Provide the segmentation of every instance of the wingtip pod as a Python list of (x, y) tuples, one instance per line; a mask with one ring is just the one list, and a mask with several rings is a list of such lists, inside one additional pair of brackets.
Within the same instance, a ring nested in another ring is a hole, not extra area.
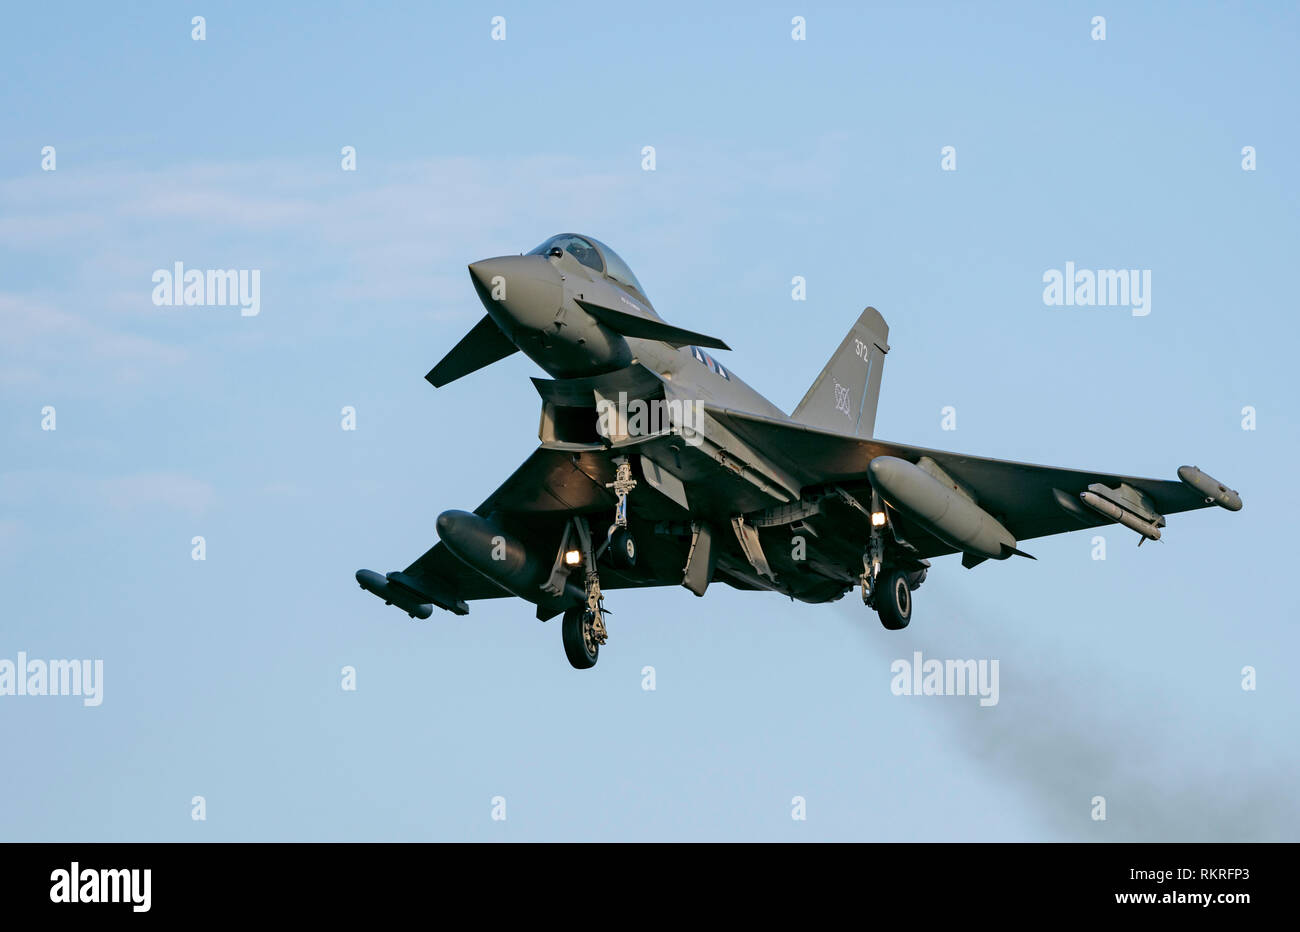
[(1195, 467), (1184, 465), (1179, 468), (1177, 472), (1179, 478), (1182, 482), (1203, 495), (1207, 501), (1234, 512), (1242, 509), (1243, 503), (1237, 491), (1228, 488), (1222, 483)]

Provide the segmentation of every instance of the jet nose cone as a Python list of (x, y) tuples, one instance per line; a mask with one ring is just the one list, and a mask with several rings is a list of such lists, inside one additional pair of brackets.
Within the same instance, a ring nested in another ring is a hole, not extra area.
[(480, 260), (469, 265), (468, 269), (480, 299), (497, 324), (508, 330), (517, 325), (532, 329), (542, 329), (552, 323), (562, 303), (562, 280), (552, 264), (544, 256), (507, 256)]
[(524, 256), (504, 256), (479, 260), (470, 264), (468, 268), (473, 279), (478, 285), (489, 289), (500, 286), (500, 280), (504, 280), (508, 284), (515, 279), (525, 279), (559, 283), (559, 274), (545, 257), (532, 255)]
[(468, 265), (468, 269), (475, 284), (481, 287), (489, 289), (492, 287), (492, 279), (502, 273), (504, 263), (499, 259), (483, 259)]

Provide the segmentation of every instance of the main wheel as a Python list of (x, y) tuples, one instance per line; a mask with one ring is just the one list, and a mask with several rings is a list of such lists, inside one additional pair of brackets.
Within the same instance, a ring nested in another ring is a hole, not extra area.
[(890, 630), (901, 630), (909, 625), (912, 609), (912, 596), (907, 573), (897, 569), (886, 571), (875, 595), (876, 608), (883, 626)]
[(617, 568), (625, 570), (629, 570), (635, 567), (637, 558), (637, 547), (634, 539), (626, 528), (617, 528), (610, 537), (609, 548), (611, 558)]
[(593, 667), (598, 659), (599, 645), (596, 641), (591, 613), (585, 605), (567, 609), (562, 618), (562, 637), (566, 656), (572, 666), (577, 669), (587, 669)]

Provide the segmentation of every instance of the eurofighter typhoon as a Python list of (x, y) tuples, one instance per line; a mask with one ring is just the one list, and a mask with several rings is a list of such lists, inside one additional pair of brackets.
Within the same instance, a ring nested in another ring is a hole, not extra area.
[(1180, 466), (1176, 482), (1026, 464), (933, 450), (875, 439), (873, 431), (889, 327), (874, 307), (864, 310), (792, 414), (786, 415), (710, 354), (728, 348), (722, 340), (664, 322), (630, 268), (614, 251), (593, 237), (561, 233), (526, 254), (475, 261), (468, 271), (487, 314), (425, 377), (438, 388), (521, 350), (551, 377), (532, 380), (541, 398), (540, 447), (474, 511), (445, 510), (435, 521), (440, 542), (400, 572), (357, 571), (360, 586), (413, 617), (428, 618), (435, 607), (463, 616), (475, 600), (515, 596), (534, 604), (540, 621), (561, 616), (562, 643), (574, 668), (591, 668), (608, 636), (604, 598), (607, 591), (679, 584), (701, 597), (715, 581), (743, 590), (766, 590), (811, 603), (834, 601), (856, 586), (888, 630), (904, 629), (912, 618), (912, 595), (925, 580), (932, 558), (960, 552), (963, 567), (1028, 555), (1024, 540), (1117, 522), (1149, 540), (1159, 540), (1166, 515), (1215, 505), (1235, 512), (1243, 506), (1239, 494), (1193, 466)]

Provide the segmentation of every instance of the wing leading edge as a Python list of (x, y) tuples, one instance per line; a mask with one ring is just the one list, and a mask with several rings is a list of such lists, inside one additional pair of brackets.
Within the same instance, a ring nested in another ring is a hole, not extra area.
[[(869, 462), (879, 456), (897, 457), (913, 464), (927, 457), (973, 493), (981, 507), (999, 519), (1019, 541), (1115, 522), (1087, 509), (1065, 510), (1057, 494), (1058, 490), (1075, 500), (1093, 484), (1115, 487), (1125, 484), (1146, 496), (1160, 516), (1209, 507), (1206, 495), (1183, 482), (1136, 477), (1007, 461), (935, 450), (874, 439), (863, 439), (805, 425), (732, 410), (709, 408), (709, 415), (809, 485), (833, 483), (849, 488), (867, 488)], [(930, 537), (930, 544), (920, 556), (938, 556), (955, 550)]]
[[(540, 447), (533, 452), (515, 472), (475, 510), (475, 514), (486, 517), (494, 513), (562, 516), (587, 511), (612, 508), (614, 499), (603, 484), (613, 479), (613, 472), (604, 458), (588, 454), (574, 454)], [(395, 579), (425, 597), (426, 601), (463, 615), (464, 606), (455, 603), (483, 599), (509, 597), (510, 593), (461, 561), (440, 541), (399, 574), (388, 574), (390, 582)]]

